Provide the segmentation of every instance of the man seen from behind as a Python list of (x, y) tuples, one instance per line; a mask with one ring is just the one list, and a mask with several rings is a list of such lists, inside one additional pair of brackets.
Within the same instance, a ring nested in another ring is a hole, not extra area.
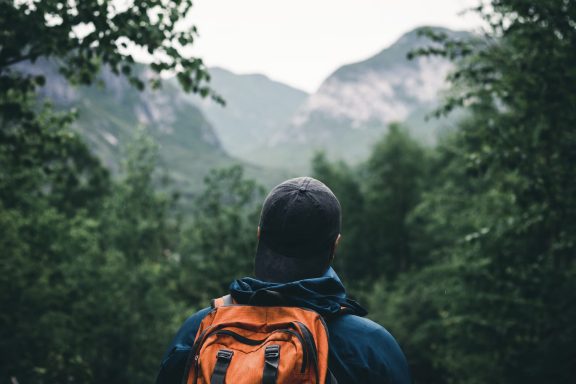
[[(258, 229), (258, 243), (255, 260), (255, 278), (246, 277), (235, 281), (231, 284), (229, 293), (234, 303), (241, 305), (253, 304), (253, 298), (263, 292), (278, 301), (278, 305), (310, 309), (321, 315), (328, 329), (328, 367), (338, 383), (410, 384), (411, 380), (407, 361), (397, 342), (385, 328), (366, 318), (367, 311), (353, 300), (347, 298), (343, 284), (331, 266), (341, 235), (341, 209), (337, 198), (327, 186), (315, 179), (306, 176), (288, 180), (273, 188), (264, 201)], [(192, 348), (201, 322), (214, 309), (206, 307), (187, 319), (174, 338), (163, 359), (156, 384), (179, 384), (183, 382)]]

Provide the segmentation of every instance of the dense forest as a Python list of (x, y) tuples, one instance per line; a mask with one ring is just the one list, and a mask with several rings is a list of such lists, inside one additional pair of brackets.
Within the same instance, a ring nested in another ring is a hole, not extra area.
[[(453, 60), (456, 66), (449, 78), (452, 88), (438, 115), (464, 110), (462, 121), (436, 148), (422, 147), (401, 124), (392, 124), (363, 164), (355, 166), (330, 161), (320, 152), (312, 162), (313, 175), (331, 187), (343, 206), (343, 239), (334, 263), (351, 295), (369, 308), (369, 317), (386, 326), (397, 337), (406, 354), (416, 383), (574, 383), (576, 360), (576, 4), (574, 0), (492, 0), (474, 9), (485, 19), (485, 32), (473, 39), (458, 40), (430, 31), (434, 44), (411, 55), (439, 55)], [(162, 186), (170, 181), (157, 165), (157, 145), (135, 126), (133, 143), (125, 148), (120, 176), (114, 178), (70, 127), (75, 113), (58, 111), (35, 97), (45, 79), (17, 72), (13, 64), (51, 56), (60, 60), (62, 73), (72, 84), (93, 84), (102, 65), (127, 77), (136, 88), (160, 86), (160, 77), (142, 79), (130, 71), (134, 60), (122, 47), (133, 43), (147, 46), (158, 59), (149, 65), (157, 73), (172, 69), (185, 90), (222, 101), (208, 86), (206, 70), (200, 59), (181, 56), (177, 47), (191, 45), (196, 35), (179, 32), (175, 26), (192, 5), (189, 0), (166, 2), (143, 0), (128, 10), (113, 10), (109, 1), (1, 2), (0, 12), (0, 383), (152, 383), (164, 350), (182, 320), (224, 292), (232, 279), (251, 274), (259, 211), (266, 190), (245, 176), (241, 167), (214, 170), (203, 180), (200, 194), (186, 201)], [(83, 36), (72, 37), (75, 26), (90, 22), (97, 27)]]

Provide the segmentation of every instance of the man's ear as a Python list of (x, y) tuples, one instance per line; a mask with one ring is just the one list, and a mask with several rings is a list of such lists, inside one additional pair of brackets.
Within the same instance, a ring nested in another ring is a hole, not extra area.
[(257, 229), (257, 238), (259, 241), (260, 235), (260, 226), (258, 226)]
[(332, 263), (335, 257), (336, 251), (340, 242), (342, 236), (340, 235), (342, 234), (338, 234), (338, 235), (334, 243), (333, 251), (331, 257), (330, 255), (329, 263)]

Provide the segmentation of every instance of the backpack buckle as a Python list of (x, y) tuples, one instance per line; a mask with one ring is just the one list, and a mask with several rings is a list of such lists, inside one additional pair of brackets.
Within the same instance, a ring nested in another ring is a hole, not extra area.
[(279, 356), (279, 352), (280, 346), (278, 345), (272, 345), (265, 348), (265, 357), (268, 358), (276, 358)]
[(223, 358), (221, 359), (229, 360), (231, 359), (233, 355), (233, 351), (222, 349), (217, 352), (217, 359)]

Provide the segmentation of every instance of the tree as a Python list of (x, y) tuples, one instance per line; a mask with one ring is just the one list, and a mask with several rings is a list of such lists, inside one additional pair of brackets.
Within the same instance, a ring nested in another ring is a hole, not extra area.
[(115, 73), (127, 76), (133, 85), (141, 89), (145, 85), (133, 70), (132, 46), (144, 47), (153, 57), (150, 67), (156, 76), (151, 79), (152, 86), (159, 85), (159, 75), (166, 71), (174, 73), (185, 90), (219, 98), (205, 86), (208, 78), (201, 60), (180, 54), (194, 41), (195, 29), (179, 29), (191, 6), (191, 1), (140, 1), (122, 10), (115, 1), (49, 1), (3, 1), (0, 5), (0, 243), (6, 249), (1, 253), (0, 300), (0, 382), (85, 383), (95, 382), (118, 383), (148, 381), (154, 376), (161, 351), (181, 315), (182, 306), (177, 295), (177, 240), (180, 234), (179, 222), (172, 210), (172, 199), (155, 192), (155, 152), (146, 141), (135, 146), (129, 155), (123, 180), (113, 180), (76, 134), (70, 131), (69, 124), (74, 118), (74, 113), (55, 113), (47, 102), (41, 106), (36, 97), (37, 87), (42, 86), (45, 79), (21, 73), (18, 64), (43, 58), (53, 59), (59, 63), (61, 72), (73, 83), (90, 84), (96, 81), (99, 69), (105, 65)]
[(392, 124), (386, 136), (379, 142), (375, 146), (367, 164), (366, 197), (366, 210), (364, 239), (369, 245), (372, 258), (372, 265), (371, 272), (372, 280), (383, 276), (389, 279), (393, 279), (400, 273), (405, 272), (414, 265), (418, 263), (417, 257), (411, 250), (412, 235), (408, 223), (408, 216), (411, 211), (418, 203), (424, 186), (426, 173), (426, 155), (424, 149), (410, 137), (400, 125)]
[(103, 232), (109, 231), (107, 236), (117, 249), (127, 258), (127, 262), (136, 265), (149, 260), (161, 261), (176, 253), (180, 234), (180, 219), (175, 215), (177, 199), (177, 193), (161, 193), (156, 190), (159, 185), (167, 186), (170, 180), (157, 169), (159, 146), (143, 131), (138, 131), (133, 140), (126, 148), (126, 155), (121, 168), (121, 181), (115, 185), (114, 197), (108, 201), (110, 213), (103, 220)]
[(413, 253), (414, 243), (423, 242), (414, 235), (414, 227), (410, 220), (410, 213), (419, 202), (421, 194), (427, 182), (428, 170), (428, 155), (424, 149), (410, 137), (404, 128), (397, 124), (392, 124), (387, 134), (375, 145), (367, 162), (352, 170), (344, 162), (330, 163), (321, 152), (314, 157), (312, 165), (314, 175), (329, 185), (338, 197), (342, 207), (343, 225), (343, 238), (338, 250), (335, 264), (347, 283), (352, 293), (361, 298), (369, 297), (374, 283), (383, 279), (394, 280), (397, 276), (413, 267), (419, 266), (424, 258)]
[(107, 66), (113, 73), (127, 77), (131, 84), (142, 90), (145, 86), (141, 73), (134, 70), (135, 52), (139, 50), (148, 54), (150, 61), (148, 65), (154, 75), (149, 78), (150, 85), (155, 89), (161, 85), (161, 75), (167, 73), (174, 74), (183, 89), (204, 96), (210, 96), (222, 104), (223, 100), (208, 87), (209, 76), (201, 59), (183, 54), (192, 46), (197, 30), (187, 22), (192, 5), (192, 0), (165, 1), (143, 0), (124, 6), (112, 0), (98, 1), (71, 1), (48, 0), (44, 1), (0, 1), (0, 119), (8, 124), (19, 124), (23, 126), (34, 119), (37, 88), (45, 84), (44, 77), (27, 74), (17, 65), (27, 62), (34, 64), (39, 58), (57, 61), (61, 74), (73, 84), (89, 85), (95, 82), (102, 66)]
[(359, 181), (355, 176), (355, 171), (342, 161), (331, 164), (323, 153), (317, 153), (312, 160), (313, 176), (329, 186), (340, 202), (342, 213), (342, 237), (337, 250), (334, 265), (339, 275), (344, 281), (351, 292), (356, 295), (366, 290), (365, 268), (371, 263), (371, 255), (364, 235), (365, 196)]
[(175, 328), (185, 313), (183, 303), (177, 295), (178, 268), (177, 257), (181, 233), (180, 220), (175, 214), (175, 200), (173, 196), (157, 191), (156, 187), (163, 179), (157, 170), (158, 147), (143, 132), (139, 132), (132, 143), (126, 147), (126, 158), (121, 171), (122, 178), (115, 184), (112, 193), (108, 195), (94, 232), (98, 240), (98, 255), (88, 255), (85, 273), (89, 271), (95, 276), (86, 276), (84, 301), (74, 303), (74, 319), (79, 325), (79, 334), (83, 339), (83, 344), (91, 347), (81, 354), (90, 365), (94, 382), (144, 382), (155, 376), (160, 356)]
[[(0, 382), (10, 382), (12, 377), (21, 382), (70, 383), (105, 382), (143, 382), (154, 376), (160, 354), (183, 308), (176, 295), (177, 267), (170, 253), (175, 253), (178, 222), (170, 213), (168, 199), (154, 191), (153, 175), (154, 165), (153, 149), (146, 143), (135, 145), (127, 163), (139, 166), (128, 166), (124, 180), (115, 183), (109, 178), (81, 186), (84, 198), (75, 209), (57, 192), (54, 197), (51, 191), (69, 191), (73, 198), (79, 158), (69, 153), (77, 153), (79, 144), (75, 136), (71, 135), (50, 150), (40, 151), (33, 145), (21, 147), (30, 151), (19, 154), (25, 164), (22, 170), (13, 166), (9, 170), (24, 184), (18, 189), (8, 183), (10, 195), (0, 189), (0, 244), (7, 248), (1, 253), (0, 304), (3, 309), (0, 319)], [(26, 163), (32, 161), (31, 155), (46, 154), (51, 155), (35, 159), (47, 167), (27, 168)], [(63, 134), (61, 126), (53, 134)], [(95, 163), (95, 171), (101, 170), (99, 163)], [(13, 194), (17, 199), (6, 199)]]
[(157, 75), (150, 80), (154, 86), (158, 86), (162, 72), (173, 72), (185, 90), (206, 96), (215, 94), (205, 85), (209, 78), (201, 59), (184, 55), (185, 51), (191, 47), (197, 34), (196, 28), (187, 22), (192, 5), (192, 0), (165, 1), (145, 0), (124, 4), (109, 0), (72, 2), (56, 0), (38, 1), (3, 1), (0, 5), (0, 87), (4, 93), (10, 90), (20, 90), (42, 84), (43, 79), (22, 76), (13, 65), (26, 61), (35, 62), (38, 58), (59, 59), (61, 72), (72, 82), (87, 85), (92, 83), (102, 66), (106, 65), (116, 74), (124, 74), (138, 89), (146, 85), (132, 70), (136, 50), (146, 51), (151, 59), (149, 66)]
[(257, 239), (256, 235), (261, 205), (264, 195), (264, 189), (253, 181), (244, 178), (241, 166), (234, 166), (229, 168), (213, 171), (206, 177), (204, 191), (193, 202), (192, 221), (185, 231), (181, 254), (181, 272), (180, 285), (182, 297), (192, 306), (208, 306), (211, 299), (224, 295), (230, 283), (239, 276), (248, 275), (253, 271), (253, 258), (255, 254)]
[[(444, 244), (436, 254), (445, 255), (436, 265), (427, 267), (427, 271), (443, 266), (444, 275), (429, 283), (431, 289), (444, 286), (446, 299), (439, 303), (432, 298), (429, 302), (437, 314), (433, 319), (441, 324), (445, 339), (431, 360), (445, 373), (444, 380), (465, 383), (482, 383), (496, 381), (519, 383), (546, 381), (569, 383), (573, 378), (571, 371), (575, 355), (570, 346), (576, 339), (576, 328), (574, 324), (575, 281), (576, 205), (573, 197), (576, 191), (574, 126), (576, 122), (574, 85), (576, 81), (576, 29), (576, 8), (572, 2), (557, 0), (530, 2), (515, 0), (495, 0), (477, 9), (487, 22), (486, 37), (470, 42), (451, 41), (443, 36), (435, 36), (440, 45), (420, 52), (445, 55), (461, 62), (452, 76), (453, 93), (443, 111), (448, 111), (459, 105), (466, 106), (473, 114), (462, 126), (456, 142), (459, 148), (450, 165), (461, 170), (458, 179), (446, 179), (426, 195), (419, 209), (421, 213), (435, 206), (434, 220), (428, 222), (438, 235), (437, 244)], [(467, 205), (457, 198), (451, 197), (467, 196)], [(448, 276), (450, 284), (442, 282)], [(445, 236), (447, 230), (454, 235)]]

